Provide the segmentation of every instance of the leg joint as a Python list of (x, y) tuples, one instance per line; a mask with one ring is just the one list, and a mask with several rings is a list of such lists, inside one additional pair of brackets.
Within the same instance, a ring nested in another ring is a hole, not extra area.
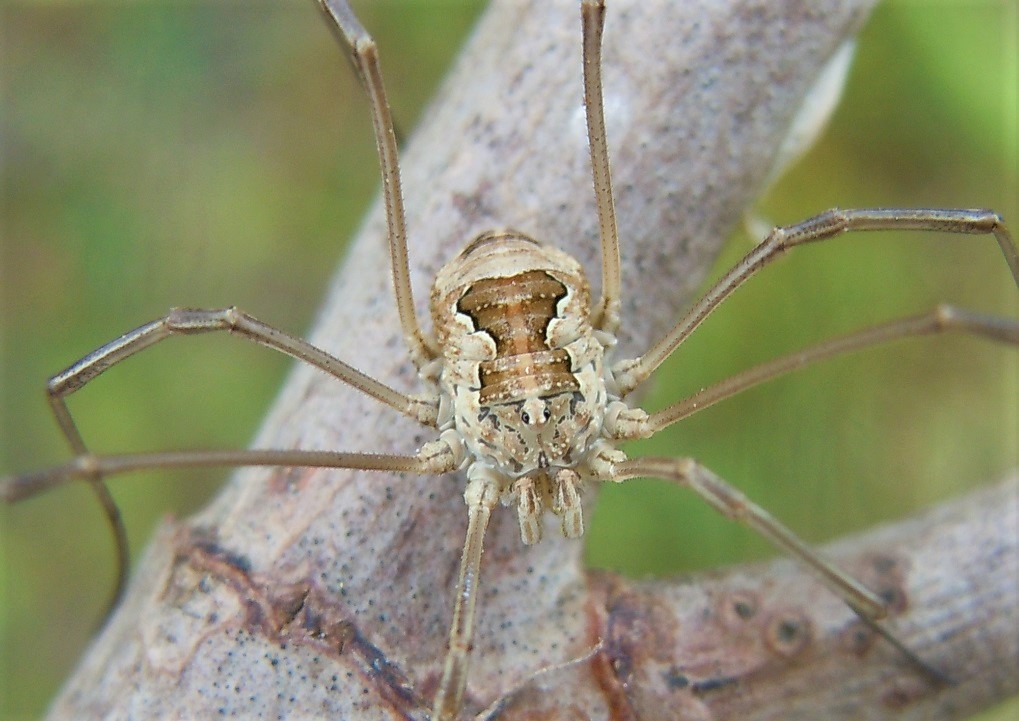
[(165, 319), (165, 327), (169, 332), (184, 334), (206, 332), (212, 330), (234, 330), (239, 324), (245, 315), (235, 307), (232, 306), (228, 308), (211, 310), (188, 308), (172, 308)]

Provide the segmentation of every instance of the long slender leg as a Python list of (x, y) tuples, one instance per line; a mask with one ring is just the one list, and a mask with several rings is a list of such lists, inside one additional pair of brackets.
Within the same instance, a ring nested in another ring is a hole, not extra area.
[(425, 425), (435, 426), (437, 414), (437, 402), (402, 394), (301, 339), (273, 327), (235, 308), (222, 309), (172, 309), (168, 315), (139, 327), (94, 351), (51, 378), (47, 387), (51, 403), (58, 420), (74, 451), (79, 454), (85, 453), (86, 449), (66, 407), (65, 398), (117, 363), (173, 335), (193, 335), (212, 332), (227, 331), (305, 362)]
[(692, 490), (720, 513), (753, 529), (814, 572), (823, 584), (842, 599), (865, 623), (887, 640), (915, 665), (938, 684), (949, 682), (945, 676), (925, 663), (881, 625), (875, 622), (888, 614), (883, 600), (852, 577), (831, 564), (765, 510), (704, 466), (690, 458), (639, 458), (614, 463), (605, 480), (623, 481), (638, 477), (655, 477), (669, 480)]
[(469, 482), (464, 497), (468, 510), (468, 527), (462, 554), (447, 654), (444, 663), (443, 672), (433, 705), (432, 721), (455, 721), (461, 708), (466, 682), (473, 639), (477, 593), (484, 537), (492, 510), (498, 502), (499, 492), (497, 484), (488, 478), (479, 475)]
[(305, 467), (338, 468), (437, 475), (454, 471), (458, 467), (461, 454), (458, 444), (454, 446), (443, 440), (425, 444), (414, 456), (303, 450), (260, 450), (256, 449), (177, 451), (116, 455), (81, 455), (65, 464), (34, 472), (0, 479), (0, 498), (9, 503), (15, 503), (40, 494), (56, 486), (76, 480), (89, 480), (97, 474), (103, 477), (149, 469), (212, 467)]
[(439, 475), (456, 470), (460, 464), (463, 452), (460, 444), (446, 434), (441, 440), (426, 444), (413, 456), (292, 450), (255, 450), (185, 451), (103, 456), (85, 452), (66, 464), (32, 473), (0, 479), (0, 496), (6, 503), (14, 503), (39, 494), (55, 486), (74, 480), (85, 480), (98, 495), (113, 531), (117, 550), (118, 571), (114, 592), (108, 605), (108, 612), (117, 605), (125, 590), (129, 563), (129, 553), (126, 533), (120, 514), (102, 479), (110, 475), (154, 468), (269, 466), (344, 468)]
[(588, 662), (602, 652), (605, 645), (604, 640), (600, 640), (582, 654), (569, 660), (540, 668), (532, 673), (529, 677), (521, 680), (515, 687), (501, 693), (499, 697), (483, 711), (476, 716), (474, 721), (496, 721), (501, 718), (508, 704), (512, 703), (514, 697), (548, 677), (577, 667)]
[[(174, 309), (166, 316), (139, 327), (89, 354), (49, 380), (47, 387), (49, 402), (59, 425), (72, 450), (79, 460), (92, 458), (67, 406), (65, 398), (114, 365), (162, 340), (174, 335), (189, 335), (219, 331), (228, 331), (311, 364), (368, 395), (427, 425), (435, 426), (438, 402), (404, 395), (304, 341), (272, 327), (234, 308), (212, 310)], [(116, 604), (125, 587), (129, 563), (129, 554), (126, 532), (120, 513), (102, 480), (105, 472), (103, 467), (85, 464), (83, 476), (97, 497), (113, 533), (118, 559), (118, 574), (112, 605)]]
[(717, 282), (668, 333), (641, 357), (619, 363), (613, 370), (621, 392), (624, 396), (647, 378), (693, 331), (713, 310), (747, 280), (778, 257), (784, 250), (810, 242), (832, 238), (849, 231), (892, 230), (943, 231), (964, 234), (994, 234), (1015, 281), (1019, 287), (1019, 252), (1002, 218), (990, 210), (936, 209), (866, 209), (846, 210), (832, 209), (795, 225), (776, 228)]
[(602, 294), (593, 314), (595, 326), (613, 334), (618, 327), (621, 290), (621, 278), (619, 245), (605, 129), (603, 94), (601, 71), (601, 43), (605, 11), (604, 0), (585, 0), (582, 6), (584, 96), (593, 178), (600, 226), (602, 269)]
[(423, 334), (416, 315), (409, 269), (406, 233), (406, 224), (400, 176), (396, 137), (383, 83), (377, 49), (374, 41), (358, 20), (345, 0), (319, 0), (323, 9), (349, 50), (351, 60), (369, 99), (382, 177), (382, 187), (385, 205), (395, 297), (402, 329), (413, 361), (419, 371), (438, 354)]
[(635, 423), (620, 426), (614, 437), (620, 440), (649, 437), (662, 429), (749, 388), (822, 360), (908, 337), (957, 331), (1019, 346), (1019, 320), (983, 315), (946, 305), (942, 305), (924, 314), (903, 318), (838, 337), (750, 368), (710, 386)]

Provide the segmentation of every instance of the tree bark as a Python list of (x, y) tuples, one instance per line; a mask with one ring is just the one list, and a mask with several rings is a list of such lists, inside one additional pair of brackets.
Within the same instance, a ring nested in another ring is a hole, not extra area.
[[(959, 683), (941, 691), (928, 685), (891, 650), (859, 628), (846, 608), (786, 562), (672, 582), (634, 583), (582, 568), (581, 545), (550, 532), (539, 546), (522, 548), (513, 513), (497, 513), (487, 538), (467, 713), (492, 708), (492, 718), (618, 718), (957, 718), (1016, 692), (1016, 489), (1011, 484), (835, 548), (833, 554), (865, 580), (896, 594), (895, 632)], [(357, 472), (282, 469), (244, 471), (199, 517), (161, 529), (122, 604), (51, 709), (51, 718), (200, 718), (217, 716), (363, 719), (424, 717), (440, 673), (465, 522), (461, 479), (397, 477)], [(605, 40), (606, 113), (624, 261), (623, 327), (617, 358), (639, 353), (672, 322), (727, 234), (769, 177), (790, 122), (824, 63), (864, 21), (869, 1), (646, 3), (609, 3)], [(577, 256), (598, 286), (597, 229), (582, 109), (579, 13), (575, 3), (504, 1), (492, 5), (402, 156), (414, 288), (423, 314), (430, 278), (465, 242), (483, 230), (508, 224)], [(401, 339), (390, 287), (383, 216), (376, 203), (326, 302), (311, 341), (397, 388), (419, 389)], [(297, 367), (260, 434), (255, 446), (411, 453), (432, 435), (317, 372)]]

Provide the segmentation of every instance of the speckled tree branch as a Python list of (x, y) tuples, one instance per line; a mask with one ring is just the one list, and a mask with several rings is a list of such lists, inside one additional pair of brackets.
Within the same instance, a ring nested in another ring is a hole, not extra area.
[[(867, 580), (897, 595), (896, 632), (962, 683), (936, 693), (855, 623), (845, 607), (817, 589), (786, 561), (681, 581), (634, 584), (582, 568), (581, 545), (549, 533), (539, 546), (522, 548), (513, 514), (497, 513), (487, 539), (475, 657), (468, 688), (469, 710), (491, 709), (491, 718), (954, 718), (1016, 692), (1015, 505), (1012, 485), (837, 548), (837, 556)], [(424, 718), (446, 643), (465, 517), (459, 480), (286, 469), (240, 473), (211, 507), (187, 523), (165, 526), (146, 554), (124, 602), (51, 709), (51, 718)], [(638, 353), (672, 321), (728, 233), (769, 175), (780, 140), (819, 67), (864, 22), (867, 1), (638, 3), (610, 2), (605, 41), (607, 123), (624, 253), (622, 354)], [(483, 229), (509, 224), (571, 252), (597, 277), (597, 231), (581, 105), (579, 13), (575, 2), (495, 1), (403, 155), (413, 283), (423, 311), (430, 277), (465, 241)], [(312, 341), (400, 389), (416, 389), (391, 299), (382, 213), (374, 207), (322, 310)], [(410, 452), (431, 436), (320, 374), (298, 367), (288, 381), (255, 446)], [(602, 640), (597, 652), (578, 664), (556, 666), (589, 653)]]

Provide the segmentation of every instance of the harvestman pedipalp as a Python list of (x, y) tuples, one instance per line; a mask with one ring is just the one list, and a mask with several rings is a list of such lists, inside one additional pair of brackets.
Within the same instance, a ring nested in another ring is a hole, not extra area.
[[(585, 89), (603, 247), (603, 294), (588, 320), (587, 283), (573, 260), (514, 231), (484, 233), (438, 275), (433, 301), (438, 341), (426, 338), (418, 325), (410, 292), (396, 152), (373, 44), (345, 4), (327, 3), (370, 94), (383, 170), (398, 309), (413, 361), (436, 392), (420, 397), (404, 396), (318, 350), (233, 309), (175, 311), (110, 343), (55, 377), (50, 384), (51, 402), (59, 423), (79, 458), (67, 466), (17, 478), (5, 485), (6, 496), (13, 501), (74, 477), (91, 481), (117, 531), (123, 566), (126, 553), (122, 524), (101, 480), (106, 475), (141, 467), (200, 465), (301, 465), (440, 473), (468, 464), (470, 521), (459, 586), (474, 589), (487, 515), (501, 495), (516, 499), (524, 542), (538, 541), (538, 518), (545, 508), (562, 515), (564, 534), (577, 537), (584, 531), (577, 492), (582, 482), (656, 475), (693, 488), (723, 513), (740, 518), (819, 572), (826, 583), (865, 617), (881, 616), (882, 604), (871, 593), (823, 562), (766, 514), (691, 460), (627, 459), (613, 447), (616, 442), (649, 435), (733, 393), (804, 364), (898, 337), (955, 329), (1016, 343), (1016, 323), (947, 308), (853, 334), (745, 372), (651, 416), (624, 406), (620, 400), (645, 380), (720, 302), (785, 248), (852, 230), (897, 228), (995, 234), (1015, 277), (1019, 272), (1014, 245), (997, 215), (984, 211), (906, 210), (834, 211), (777, 231), (727, 274), (666, 337), (641, 358), (601, 368), (604, 342), (592, 330), (611, 336), (618, 326), (619, 264), (600, 101), (599, 54), (601, 7), (585, 2)], [(227, 329), (306, 361), (422, 423), (440, 428), (442, 436), (416, 456), (380, 456), (292, 451), (250, 451), (99, 457), (88, 454), (63, 399), (114, 363), (174, 333), (201, 333)], [(436, 703), (437, 717), (455, 716), (465, 684), (475, 595), (458, 593), (449, 660)], [(425, 372), (426, 365), (443, 353), (442, 373)], [(451, 407), (442, 411), (443, 396)]]

